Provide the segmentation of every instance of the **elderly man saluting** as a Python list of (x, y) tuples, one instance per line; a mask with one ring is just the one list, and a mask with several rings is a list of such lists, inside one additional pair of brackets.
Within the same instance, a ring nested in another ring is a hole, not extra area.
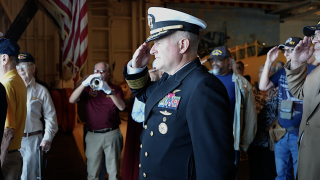
[[(320, 175), (319, 166), (320, 168), (320, 158), (319, 154), (320, 146), (319, 140), (320, 134), (320, 123), (319, 119), (320, 115), (320, 105), (319, 107), (320, 99), (319, 91), (320, 85), (320, 67), (315, 68), (307, 77), (308, 69), (307, 62), (314, 53), (316, 59), (320, 62), (320, 23), (315, 26), (307, 26), (302, 29), (305, 36), (312, 36), (310, 37), (306, 37), (293, 49), (291, 61), (287, 62), (284, 67), (285, 67), (288, 85), (291, 94), (298, 98), (303, 100), (303, 112), (302, 119), (299, 129), (298, 147), (299, 145), (297, 171), (297, 179), (302, 180), (306, 179), (311, 180), (318, 180)], [(313, 47), (311, 45), (311, 41), (315, 46), (315, 51), (313, 51)]]
[[(199, 42), (199, 30), (206, 28), (206, 24), (200, 19), (185, 13), (165, 8), (151, 7), (148, 11), (148, 24), (151, 29), (149, 38), (135, 52), (132, 59), (124, 69), (123, 73), (129, 86), (137, 98), (146, 104), (144, 129), (141, 134), (139, 179), (149, 179), (153, 180), (164, 179), (193, 179), (203, 180), (207, 179), (224, 180), (234, 180), (235, 176), (233, 137), (233, 123), (230, 111), (227, 91), (223, 84), (214, 76), (208, 73), (206, 68), (200, 64), (200, 60), (197, 57), (197, 50)], [(151, 83), (146, 66), (150, 59), (150, 54), (155, 56), (157, 69), (165, 72), (160, 80)], [(149, 41), (154, 41), (153, 47), (149, 49)]]
[[(27, 88), (27, 114), (23, 137), (21, 143), (20, 152), (23, 158), (23, 165), (21, 179), (23, 180), (36, 179), (39, 174), (39, 156), (37, 152), (37, 147), (40, 145), (43, 151), (49, 151), (51, 147), (51, 143), (58, 129), (56, 113), (51, 97), (47, 89), (43, 86), (35, 82), (34, 74), (36, 68), (35, 61), (31, 54), (24, 52), (19, 54), (19, 65), (16, 67)], [(43, 127), (42, 123), (40, 119), (44, 115), (45, 125), (45, 132), (43, 137)]]

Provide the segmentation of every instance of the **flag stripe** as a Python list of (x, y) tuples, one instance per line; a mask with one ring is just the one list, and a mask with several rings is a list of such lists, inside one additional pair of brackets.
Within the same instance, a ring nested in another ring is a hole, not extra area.
[(58, 22), (61, 28), (60, 37), (62, 40), (62, 64), (68, 67), (73, 74), (74, 81), (77, 82), (79, 76), (79, 72), (82, 68), (87, 59), (88, 51), (88, 29), (87, 6), (87, 0), (39, 0), (39, 1), (53, 17), (53, 18), (60, 19)]

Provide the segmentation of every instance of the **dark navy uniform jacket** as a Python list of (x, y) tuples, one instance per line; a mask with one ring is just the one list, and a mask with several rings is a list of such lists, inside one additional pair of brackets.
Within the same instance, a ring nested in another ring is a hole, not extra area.
[[(206, 68), (200, 64), (198, 57), (181, 69), (170, 78), (166, 72), (159, 81), (154, 83), (149, 81), (147, 67), (141, 73), (130, 75), (127, 74), (127, 67), (125, 67), (123, 73), (132, 91), (139, 100), (146, 103), (145, 110), (145, 127), (141, 135), (140, 165), (139, 180), (149, 179), (154, 180), (187, 180), (191, 179), (204, 180), (234, 180), (235, 176), (233, 137), (233, 124), (230, 111), (227, 91), (222, 83), (214, 76), (208, 73)], [(162, 107), (158, 107), (161, 100), (170, 93), (174, 93), (176, 97), (180, 97), (180, 101), (176, 109)]]

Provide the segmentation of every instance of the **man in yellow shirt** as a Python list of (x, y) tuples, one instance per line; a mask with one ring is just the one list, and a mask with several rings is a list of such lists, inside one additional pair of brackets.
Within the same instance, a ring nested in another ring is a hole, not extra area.
[(7, 96), (6, 96), (8, 105), (7, 112), (6, 122), (5, 123), (1, 149), (1, 164), (4, 177), (5, 180), (16, 180), (20, 179), (22, 171), (22, 156), (18, 150), (21, 146), (21, 142), (25, 125), (26, 116), (27, 110), (26, 101), (27, 103), (27, 90), (25, 85), (22, 79), (16, 70), (16, 66), (19, 62), (18, 58), (18, 54), (20, 49), (19, 45), (15, 42), (9, 39), (1, 38), (0, 41), (0, 81), (6, 89)]

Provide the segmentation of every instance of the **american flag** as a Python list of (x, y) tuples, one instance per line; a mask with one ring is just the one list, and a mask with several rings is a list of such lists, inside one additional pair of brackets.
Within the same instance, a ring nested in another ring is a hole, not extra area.
[(68, 67), (71, 72), (72, 72), (74, 81), (76, 83), (79, 77), (79, 73), (87, 59), (88, 45), (88, 27), (87, 8), (87, 4), (86, 0), (39, 0), (39, 1), (43, 8), (51, 18), (53, 20), (59, 31), (62, 42), (61, 46), (62, 54), (62, 64)]

